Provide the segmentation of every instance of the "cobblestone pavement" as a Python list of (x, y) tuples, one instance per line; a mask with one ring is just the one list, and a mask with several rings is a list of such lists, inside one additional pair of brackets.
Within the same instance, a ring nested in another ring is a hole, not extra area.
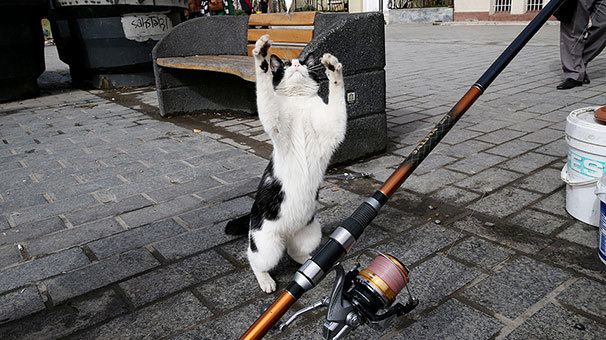
[[(268, 296), (260, 291), (243, 255), (247, 240), (224, 235), (225, 221), (245, 213), (250, 207), (257, 182), (272, 148), (257, 119), (223, 116), (205, 116), (159, 119), (154, 88), (143, 88), (114, 91), (80, 91), (61, 86), (39, 98), (0, 105), (0, 339), (232, 339), (241, 334), (276, 295)], [(558, 176), (568, 153), (563, 131), (567, 115), (573, 109), (606, 103), (606, 57), (602, 56), (589, 65), (590, 85), (564, 92), (554, 91), (559, 80), (558, 25), (546, 26), (503, 73), (398, 192), (367, 231), (344, 263), (349, 267), (363, 248), (371, 247), (394, 255), (411, 267), (411, 290), (422, 302), (412, 313), (395, 321), (384, 333), (362, 327), (349, 339), (598, 339), (606, 334), (606, 266), (597, 259), (597, 229), (576, 221), (565, 212), (564, 186)], [(491, 63), (523, 26), (469, 26), (391, 25), (387, 27), (388, 121), (391, 141), (387, 154), (331, 170), (334, 174), (346, 171), (371, 172), (373, 178), (328, 182), (320, 192), (321, 210), (318, 214), (327, 234), (371, 193)], [(300, 319), (283, 334), (272, 330), (268, 339), (319, 339), (323, 314), (315, 312)], [(302, 298), (290, 312), (327, 296), (333, 274)], [(285, 259), (274, 274), (281, 290), (289, 282), (298, 265)], [(66, 75), (53, 69), (42, 78), (47, 82), (61, 81)]]

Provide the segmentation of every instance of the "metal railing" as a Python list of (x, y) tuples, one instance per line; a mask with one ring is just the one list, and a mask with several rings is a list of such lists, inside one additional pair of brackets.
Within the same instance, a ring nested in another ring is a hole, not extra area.
[(511, 0), (496, 0), (495, 3), (495, 12), (510, 12), (511, 10)]

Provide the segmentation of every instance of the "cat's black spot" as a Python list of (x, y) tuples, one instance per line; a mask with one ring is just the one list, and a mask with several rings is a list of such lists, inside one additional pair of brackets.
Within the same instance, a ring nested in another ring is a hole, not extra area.
[(271, 221), (278, 219), (281, 205), (284, 199), (284, 194), (281, 182), (275, 178), (273, 170), (273, 160), (271, 160), (265, 170), (258, 188), (255, 201), (251, 210), (250, 223), (251, 230), (256, 230), (260, 229), (264, 218)]
[(316, 191), (315, 200), (318, 201), (319, 199), (319, 193), (320, 189), (319, 187)]
[(255, 242), (253, 237), (250, 237), (249, 240), (249, 245), (252, 252), (257, 252), (258, 250), (258, 249)]
[(276, 88), (284, 78), (285, 70), (282, 68), (280, 68), (276, 69), (278, 70), (272, 71), (273, 77), (272, 81), (274, 88)]
[(268, 71), (269, 67), (268, 61), (264, 60), (263, 61), (260, 66), (260, 67), (263, 71), (264, 72), (266, 73)]
[(260, 55), (265, 58), (267, 56), (269, 47), (269, 43), (268, 45), (267, 43), (263, 45), (260, 50)]
[(314, 220), (316, 216), (315, 213), (311, 216), (311, 217), (306, 224), (306, 225), (310, 225)]
[(280, 83), (284, 77), (285, 70), (284, 67), (284, 63), (278, 56), (274, 55), (273, 54), (270, 58), (270, 62), (271, 70), (273, 75), (272, 82), (275, 89)]
[(330, 71), (335, 71), (335, 67), (331, 64), (328, 64), (327, 67)]

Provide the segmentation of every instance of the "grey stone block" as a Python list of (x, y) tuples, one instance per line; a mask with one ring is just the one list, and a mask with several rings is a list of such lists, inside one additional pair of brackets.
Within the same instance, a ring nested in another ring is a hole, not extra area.
[[(325, 53), (330, 53), (337, 57), (344, 66), (345, 75), (353, 74), (372, 69), (383, 69), (385, 65), (385, 44), (384, 19), (382, 13), (373, 13), (345, 14), (334, 14), (320, 13), (316, 15), (314, 26), (314, 38), (304, 49), (299, 57), (303, 61), (311, 52), (317, 59)], [(361, 40), (370, 43), (360, 44)]]
[(22, 290), (13, 292), (2, 296), (0, 296), (0, 322), (8, 322), (39, 311), (45, 308), (45, 306), (38, 292), (37, 286), (28, 286)]
[(419, 304), (411, 313), (411, 315), (417, 315), (427, 309), (436, 306), (444, 299), (465, 285), (478, 276), (480, 272), (474, 269), (469, 268), (456, 261), (452, 260), (438, 254), (410, 271), (411, 281), (409, 284), (411, 289), (419, 300)]
[(577, 221), (569, 227), (557, 235), (560, 238), (568, 240), (590, 248), (597, 249), (598, 247), (598, 236), (600, 231), (596, 227)]
[(522, 175), (506, 170), (495, 168), (491, 168), (479, 173), (471, 176), (455, 184), (458, 186), (470, 190), (483, 193), (488, 193), (515, 180)]
[(572, 242), (556, 242), (548, 247), (539, 254), (539, 258), (543, 261), (554, 264), (561, 267), (570, 269), (596, 279), (603, 280), (606, 273), (606, 268), (603, 263), (599, 258), (596, 249), (589, 248)]
[(262, 296), (266, 295), (260, 288), (252, 271), (248, 268), (241, 270), (233, 273), (208, 282), (196, 288), (202, 295), (206, 299), (214, 306), (221, 310), (228, 310), (238, 305), (243, 304), (256, 297)]
[(501, 162), (507, 159), (500, 156), (492, 155), (481, 152), (463, 158), (455, 163), (445, 166), (449, 169), (455, 170), (463, 172), (470, 174), (474, 174), (480, 172)]
[(551, 163), (558, 158), (552, 156), (544, 155), (537, 153), (531, 152), (526, 154), (516, 157), (508, 161), (501, 165), (501, 167), (511, 170), (516, 171), (523, 173), (528, 173), (533, 171), (546, 165)]
[(115, 220), (111, 218), (95, 222), (93, 222), (74, 228), (70, 228), (54, 233), (42, 236), (33, 240), (24, 243), (25, 249), (33, 256), (52, 253), (56, 251), (87, 243), (87, 242), (123, 231), (125, 229)]
[(565, 189), (561, 189), (542, 200), (533, 205), (533, 207), (553, 214), (563, 216), (568, 218), (569, 216), (565, 208), (566, 203), (565, 194)]
[(92, 242), (87, 245), (92, 252), (100, 259), (149, 244), (180, 234), (186, 231), (184, 228), (171, 219), (160, 221), (146, 225)]
[(198, 199), (189, 195), (185, 195), (171, 200), (134, 211), (121, 214), (120, 217), (130, 228), (134, 228), (146, 224), (174, 216), (189, 210), (196, 209), (204, 204)]
[(564, 187), (564, 183), (561, 179), (560, 172), (562, 171), (551, 168), (548, 168), (541, 170), (532, 175), (525, 178), (515, 185), (525, 189), (537, 191), (546, 194), (552, 192), (559, 188)]
[(575, 339), (598, 339), (602, 337), (606, 328), (598, 323), (552, 303), (548, 303), (547, 305), (531, 317), (506, 337), (507, 340), (542, 339), (552, 339), (556, 340)]
[(432, 197), (444, 202), (457, 205), (464, 205), (480, 197), (480, 194), (469, 191), (452, 186), (450, 186), (433, 193)]
[[(131, 301), (136, 306), (140, 306), (190, 286), (209, 280), (215, 281), (215, 277), (233, 269), (233, 266), (214, 251), (210, 251), (201, 254), (141, 275), (119, 284)], [(222, 289), (219, 291), (227, 291), (232, 293), (236, 290), (230, 285), (228, 289)]]
[(196, 193), (196, 195), (202, 198), (206, 202), (210, 204), (219, 203), (227, 201), (246, 195), (256, 192), (260, 180), (259, 176), (254, 178), (248, 179), (230, 184), (225, 185), (218, 189), (211, 189), (205, 190), (201, 192)]
[(140, 195), (137, 195), (128, 197), (119, 201), (112, 201), (95, 205), (76, 211), (65, 214), (66, 218), (74, 225), (80, 225), (87, 222), (96, 220), (107, 217), (114, 216), (130, 211), (137, 210), (152, 205), (152, 203), (144, 197)]
[(107, 290), (93, 293), (81, 299), (74, 300), (70, 305), (64, 304), (54, 308), (2, 326), (0, 326), (0, 338), (5, 339), (25, 340), (34, 339), (47, 340), (60, 338), (68, 335), (76, 331), (90, 326), (127, 311), (127, 307), (120, 300), (113, 290)]
[(92, 196), (86, 194), (84, 195), (74, 196), (63, 200), (48, 204), (43, 204), (26, 208), (12, 214), (11, 216), (17, 225), (24, 223), (32, 222), (48, 218), (60, 214), (74, 210), (97, 203)]
[(25, 285), (33, 282), (42, 280), (85, 265), (89, 264), (89, 260), (81, 250), (76, 248), (67, 250), (59, 253), (36, 259), (8, 268), (0, 272), (0, 292), (5, 292)]
[(541, 233), (545, 234), (549, 234), (563, 225), (568, 222), (565, 219), (533, 210), (528, 209), (521, 212), (521, 213), (513, 217), (510, 222), (516, 225)]
[(198, 228), (221, 222), (250, 212), (251, 207), (254, 200), (249, 197), (244, 196), (233, 200), (218, 204), (203, 207), (199, 209), (180, 215), (181, 218), (185, 221), (193, 228)]
[(539, 198), (541, 195), (519, 189), (510, 187), (505, 187), (478, 201), (470, 205), (470, 209), (493, 216), (504, 217), (520, 210)]
[(526, 152), (537, 148), (540, 144), (518, 140), (514, 140), (507, 142), (485, 151), (492, 154), (504, 156), (509, 157), (514, 157)]
[(557, 296), (557, 300), (563, 303), (591, 314), (604, 320), (606, 317), (606, 295), (603, 293), (606, 291), (606, 287), (603, 283), (599, 283), (595, 281), (584, 278), (579, 278), (579, 280), (574, 283)]
[(393, 9), (389, 10), (389, 23), (400, 23), (423, 22), (453, 22), (453, 8), (443, 7), (439, 7), (437, 8), (421, 8)]
[(378, 246), (377, 249), (384, 253), (392, 255), (397, 258), (403, 263), (407, 265), (412, 264), (447, 246), (463, 236), (462, 234), (449, 229), (446, 229), (433, 223), (428, 223), (424, 225), (413, 229), (394, 239), (388, 243)]
[(13, 264), (17, 263), (21, 260), (21, 256), (19, 251), (15, 245), (8, 245), (4, 247), (0, 247), (0, 268), (3, 268)]
[(503, 325), (497, 320), (488, 315), (463, 304), (455, 299), (450, 299), (435, 310), (428, 314), (426, 318), (421, 319), (405, 329), (399, 334), (395, 335), (392, 339), (489, 339), (493, 337)]
[[(191, 292), (185, 292), (178, 295), (117, 318), (72, 338), (77, 339), (135, 339), (156, 338), (165, 337), (178, 330), (185, 328), (213, 315)], [(165, 312), (170, 310), (170, 314)]]
[(45, 281), (49, 293), (52, 298), (54, 303), (57, 304), (72, 298), (102, 287), (157, 266), (160, 263), (151, 255), (147, 249), (138, 249), (136, 250), (93, 263), (87, 266)]
[[(228, 54), (245, 55), (246, 53), (248, 22), (248, 16), (216, 16), (212, 17), (202, 17), (186, 21), (176, 26), (170, 31), (157, 43), (152, 52), (153, 59), (168, 57), (195, 55), (213, 55)], [(230, 38), (226, 40), (223, 34), (226, 30), (230, 32)], [(204, 34), (196, 34), (200, 32), (204, 32)]]
[(13, 243), (18, 243), (39, 237), (40, 236), (64, 229), (65, 226), (61, 219), (57, 217), (50, 217), (52, 218), (32, 223), (22, 224), (14, 228), (0, 231), (0, 245), (12, 244)]
[(466, 232), (470, 232), (477, 235), (498, 243), (510, 248), (513, 248), (526, 253), (536, 253), (548, 246), (551, 242), (549, 239), (529, 232), (526, 229), (514, 226), (491, 223), (487, 224), (475, 217), (470, 216), (454, 222), (452, 226), (460, 229)]
[(405, 189), (406, 188), (422, 194), (426, 194), (454, 183), (462, 180), (468, 176), (455, 172), (442, 168), (441, 168), (431, 172), (418, 176), (414, 175), (410, 176), (404, 184)]
[(472, 236), (472, 237), (454, 246), (448, 253), (457, 257), (462, 260), (467, 261), (485, 269), (489, 269), (505, 260), (515, 252), (494, 244), (482, 239)]
[(474, 286), (466, 290), (463, 295), (477, 303), (509, 318), (514, 319), (524, 313), (526, 309), (541, 299), (570, 277), (568, 273), (562, 270), (525, 257), (520, 257), (511, 262), (496, 273)]
[(154, 248), (160, 252), (162, 256), (169, 260), (173, 260), (188, 256), (208, 249), (227, 242), (233, 240), (235, 237), (225, 234), (224, 230), (225, 224), (219, 224), (201, 228), (200, 228), (153, 245)]

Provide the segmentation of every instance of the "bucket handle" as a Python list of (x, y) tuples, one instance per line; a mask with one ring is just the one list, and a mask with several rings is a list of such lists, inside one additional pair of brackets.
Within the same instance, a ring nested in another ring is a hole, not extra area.
[(562, 168), (561, 175), (561, 179), (567, 184), (572, 186), (583, 185), (587, 185), (596, 183), (599, 179), (600, 178), (592, 178), (587, 180), (581, 181), (573, 181), (569, 179), (568, 172), (568, 164), (567, 164)]

